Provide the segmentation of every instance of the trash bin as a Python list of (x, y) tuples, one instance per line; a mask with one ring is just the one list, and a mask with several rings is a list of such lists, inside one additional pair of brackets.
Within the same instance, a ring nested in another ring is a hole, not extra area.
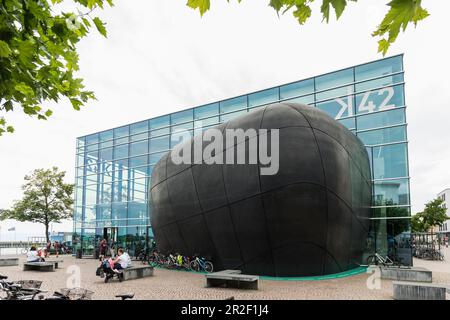
[(81, 249), (77, 249), (76, 254), (76, 258), (78, 259), (82, 259), (82, 250)]

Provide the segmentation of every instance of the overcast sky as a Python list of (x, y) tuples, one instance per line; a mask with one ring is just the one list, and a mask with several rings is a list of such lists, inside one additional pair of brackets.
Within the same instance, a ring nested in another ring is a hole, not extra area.
[[(67, 172), (67, 182), (74, 182), (75, 145), (76, 137), (218, 100), (285, 83), (381, 58), (377, 51), (377, 42), (370, 35), (387, 10), (383, 3), (388, 1), (370, 0), (351, 3), (339, 22), (332, 21), (329, 25), (322, 24), (317, 8), (307, 26), (300, 26), (290, 13), (278, 18), (275, 12), (267, 6), (268, 0), (245, 0), (239, 5), (233, 0), (230, 5), (224, 0), (212, 1), (212, 9), (201, 19), (199, 13), (185, 6), (186, 0), (167, 1), (157, 0), (115, 0), (116, 6), (99, 13), (107, 23), (108, 39), (103, 38), (94, 31), (78, 45), (80, 57), (80, 76), (84, 78), (86, 86), (95, 92), (98, 99), (79, 112), (73, 110), (66, 100), (54, 106), (54, 114), (48, 122), (31, 119), (20, 113), (8, 115), (7, 119), (15, 126), (16, 132), (0, 137), (0, 208), (9, 208), (15, 199), (20, 199), (23, 176), (36, 168), (47, 168), (55, 165)], [(404, 53), (411, 186), (412, 212), (423, 210), (424, 203), (435, 197), (438, 192), (450, 186), (450, 138), (449, 134), (450, 102), (450, 57), (448, 36), (450, 25), (447, 14), (450, 10), (450, 1), (422, 1), (431, 15), (415, 29), (411, 25), (391, 49), (389, 55)], [(0, 222), (2, 240), (14, 237), (13, 232), (6, 232), (7, 228), (15, 226), (17, 239), (32, 235), (43, 235), (43, 226), (9, 221)], [(72, 231), (71, 222), (51, 226), (55, 231)]]

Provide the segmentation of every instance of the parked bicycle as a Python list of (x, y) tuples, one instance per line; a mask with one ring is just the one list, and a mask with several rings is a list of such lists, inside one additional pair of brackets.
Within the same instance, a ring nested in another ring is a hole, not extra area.
[(373, 265), (392, 266), (400, 266), (402, 265), (399, 259), (395, 259), (391, 258), (387, 255), (384, 257), (379, 254), (376, 251), (374, 255), (370, 255), (367, 259), (367, 264), (369, 265)]
[(212, 273), (214, 268), (212, 262), (209, 261), (202, 257), (196, 256), (194, 256), (194, 258), (190, 263), (190, 268), (195, 271), (205, 271), (209, 273)]
[(42, 281), (30, 280), (24, 280), (13, 282), (5, 280), (9, 277), (4, 275), (0, 275), (0, 300), (34, 300), (39, 294), (45, 292), (39, 289), (41, 285)]

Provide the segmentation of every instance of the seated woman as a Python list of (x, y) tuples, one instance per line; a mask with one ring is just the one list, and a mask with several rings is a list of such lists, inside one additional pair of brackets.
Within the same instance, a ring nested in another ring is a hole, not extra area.
[(27, 255), (27, 262), (44, 262), (45, 260), (41, 257), (39, 255), (37, 250), (35, 246), (32, 246), (28, 252)]

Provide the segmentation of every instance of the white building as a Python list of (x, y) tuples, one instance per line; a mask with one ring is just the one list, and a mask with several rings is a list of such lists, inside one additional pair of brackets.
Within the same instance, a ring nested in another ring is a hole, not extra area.
[[(447, 208), (447, 216), (449, 216), (450, 214), (450, 188), (447, 188), (438, 194), (438, 197), (444, 200), (443, 204), (443, 207)], [(446, 220), (443, 224), (443, 225), (439, 227), (439, 232), (442, 233), (446, 233), (448, 236), (450, 233), (450, 220)]]

